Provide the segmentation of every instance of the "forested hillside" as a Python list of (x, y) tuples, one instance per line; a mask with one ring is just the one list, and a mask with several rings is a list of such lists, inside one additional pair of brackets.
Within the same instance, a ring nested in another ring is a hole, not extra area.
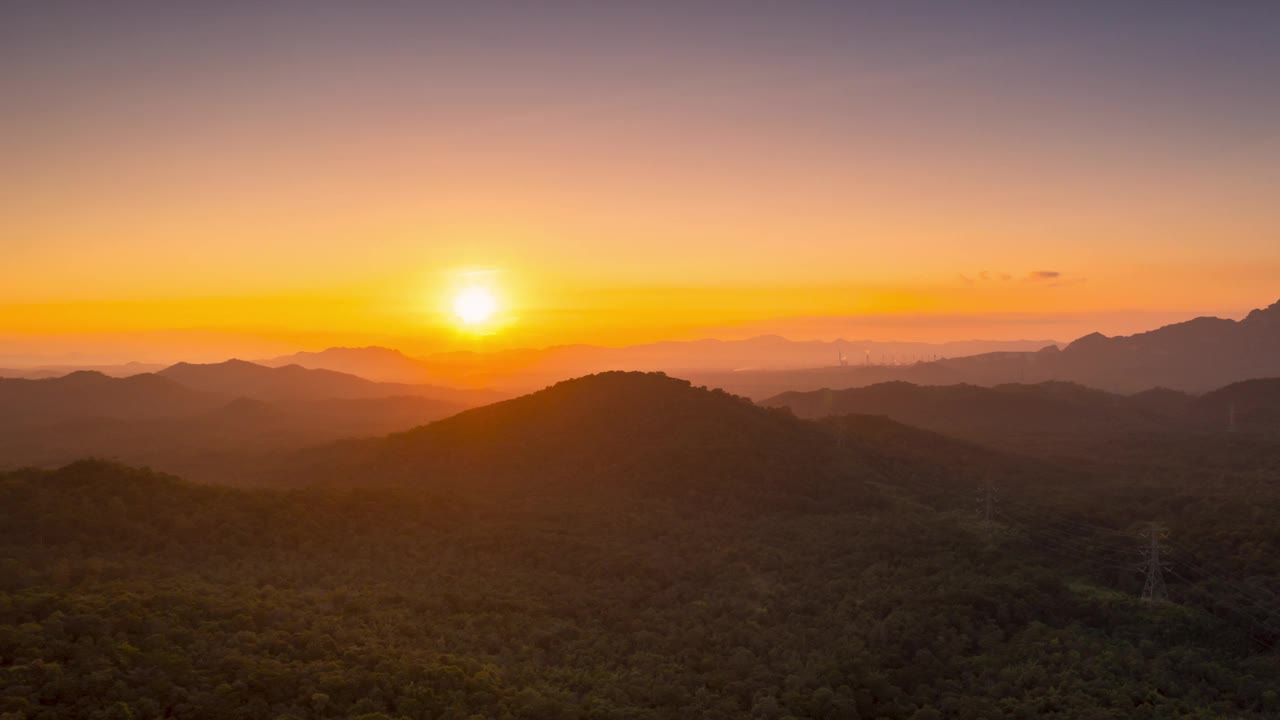
[(973, 385), (919, 385), (903, 382), (891, 382), (850, 389), (784, 393), (760, 402), (767, 407), (787, 408), (800, 417), (812, 419), (852, 413), (882, 415), (907, 424), (998, 447), (1039, 454), (1081, 457), (1130, 452), (1135, 447), (1168, 444), (1173, 437), (1194, 446), (1223, 441), (1228, 433), (1280, 439), (1280, 379), (1270, 378), (1238, 382), (1198, 396), (1158, 387), (1130, 395), (1111, 393), (1071, 383), (1006, 384), (989, 387)]
[[(1280, 711), (1280, 632), (1262, 600), (1277, 590), (1280, 498), (1257, 474), (1152, 473), (1118, 482), (1118, 466), (1100, 464), (1081, 470), (1001, 453), (876, 418), (852, 416), (813, 423), (655, 375), (609, 374), (572, 382), (373, 443), (329, 447), (312, 460), (317, 482), (295, 490), (217, 488), (108, 463), (82, 462), (54, 471), (9, 472), (0, 482), (0, 710), (9, 717), (386, 718), (1052, 718), (1275, 717)], [(1170, 531), (1169, 603), (1143, 603), (1136, 532), (1157, 519)], [(337, 462), (349, 452), (372, 461), (362, 475)], [(996, 496), (990, 514), (973, 512), (983, 491)]]
[(440, 421), (386, 437), (344, 442), (298, 454), (295, 464), (264, 475), (264, 483), (285, 481), (291, 484), (372, 485), (399, 484), (449, 490), (468, 495), (499, 489), (502, 493), (535, 494), (551, 488), (570, 488), (581, 494), (656, 486), (687, 493), (711, 491), (721, 503), (751, 492), (814, 492), (829, 475), (827, 468), (834, 448), (830, 437), (813, 424), (800, 421), (785, 411), (762, 409), (744, 399), (718, 390), (695, 389), (687, 382), (656, 373), (609, 372), (562, 382), (536, 393), (466, 411)]

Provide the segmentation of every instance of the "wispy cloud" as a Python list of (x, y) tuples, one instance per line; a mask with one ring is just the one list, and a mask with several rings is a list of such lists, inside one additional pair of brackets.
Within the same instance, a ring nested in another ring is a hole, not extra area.
[(973, 286), (981, 284), (996, 285), (1013, 281), (1017, 279), (1023, 282), (1035, 283), (1047, 287), (1054, 287), (1077, 284), (1085, 281), (1084, 277), (1074, 277), (1057, 270), (1033, 270), (1020, 275), (1002, 271), (983, 270), (971, 275), (961, 273), (957, 276), (963, 284)]
[(1014, 276), (1008, 273), (985, 270), (981, 270), (973, 278), (964, 274), (959, 275), (960, 279), (966, 284), (974, 284), (978, 282), (1010, 281)]

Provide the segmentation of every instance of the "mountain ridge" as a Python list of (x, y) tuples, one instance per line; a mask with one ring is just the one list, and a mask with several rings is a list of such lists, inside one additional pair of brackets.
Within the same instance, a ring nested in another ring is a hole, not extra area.
[(497, 488), (518, 495), (568, 488), (590, 494), (607, 490), (597, 480), (607, 477), (625, 483), (629, 491), (661, 486), (694, 495), (716, 488), (746, 494), (771, 492), (763, 478), (785, 485), (821, 485), (831, 479), (827, 467), (836, 446), (833, 436), (817, 425), (718, 390), (695, 387), (687, 381), (657, 373), (610, 371), (567, 380), (536, 392), (467, 411), (419, 427), (380, 438), (346, 441), (300, 454), (291, 467), (276, 471), (272, 482), (293, 485), (426, 485), (432, 489), (471, 493)]
[(1030, 384), (1011, 383), (987, 387), (972, 384), (919, 385), (898, 381), (853, 388), (783, 393), (760, 402), (763, 406), (786, 408), (803, 418), (816, 419), (849, 413), (881, 415), (912, 426), (991, 446), (1024, 449), (1045, 437), (1066, 445), (1079, 438), (1122, 438), (1140, 434), (1219, 434), (1234, 432), (1272, 435), (1280, 430), (1280, 377), (1236, 382), (1199, 396), (1160, 387), (1126, 396), (1059, 380)]
[(813, 368), (790, 371), (754, 371), (738, 373), (699, 373), (688, 376), (698, 382), (713, 385), (760, 400), (788, 391), (855, 388), (896, 380), (928, 385), (948, 385), (964, 383), (984, 386), (1061, 380), (1124, 394), (1160, 387), (1198, 394), (1247, 379), (1280, 376), (1280, 301), (1269, 306), (1251, 311), (1241, 320), (1201, 317), (1126, 336), (1109, 337), (1094, 331), (1058, 349), (1046, 347), (1036, 351), (1002, 351), (909, 364)]
[(713, 370), (740, 370), (746, 368), (790, 368), (819, 366), (825, 363), (862, 362), (866, 357), (885, 355), (921, 357), (940, 355), (954, 356), (998, 348), (1036, 349), (1053, 344), (1050, 340), (989, 341), (965, 340), (942, 343), (892, 342), (857, 340), (791, 340), (778, 335), (762, 335), (739, 340), (708, 338), (685, 341), (663, 341), (618, 347), (583, 344), (568, 344), (537, 348), (518, 348), (486, 352), (458, 350), (411, 357), (398, 350), (377, 346), (358, 348), (335, 347), (316, 352), (301, 352), (260, 361), (269, 366), (300, 364), (306, 367), (338, 370), (381, 381), (442, 383), (467, 387), (493, 386), (524, 393), (565, 379), (612, 370), (661, 371), (669, 374)]

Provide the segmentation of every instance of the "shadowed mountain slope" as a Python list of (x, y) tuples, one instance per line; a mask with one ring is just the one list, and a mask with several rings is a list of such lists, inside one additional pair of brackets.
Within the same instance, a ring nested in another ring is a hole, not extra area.
[(142, 419), (165, 418), (207, 411), (230, 400), (228, 396), (192, 388), (168, 378), (152, 374), (144, 374), (121, 378), (110, 377), (96, 371), (78, 371), (59, 378), (33, 379), (0, 378), (0, 427), (39, 425), (84, 418)]
[(489, 392), (400, 383), (380, 383), (346, 373), (291, 365), (273, 368), (240, 360), (230, 360), (222, 363), (208, 364), (177, 363), (156, 374), (194, 389), (234, 396), (243, 396), (269, 400), (308, 400), (338, 398), (349, 399), (406, 396), (426, 397), (468, 406), (489, 402), (501, 396)]
[(165, 368), (163, 364), (136, 362), (108, 365), (45, 365), (29, 367), (7, 368), (0, 368), (0, 378), (20, 378), (33, 379), (56, 378), (80, 371), (94, 371), (112, 377), (124, 377), (146, 373), (152, 373)]
[(276, 461), (283, 454), (345, 438), (381, 435), (451, 415), (460, 408), (428, 398), (393, 397), (389, 398), (310, 400), (269, 402), (242, 397), (194, 414), (139, 418), (83, 417), (66, 419), (49, 424), (11, 426), (0, 437), (0, 468), (28, 466), (53, 467), (86, 457), (110, 458), (130, 464), (149, 466), (203, 483), (240, 484), (255, 476), (262, 465)]
[(760, 403), (769, 407), (785, 407), (804, 419), (855, 413), (881, 415), (906, 424), (985, 444), (1022, 450), (1071, 451), (1118, 450), (1125, 444), (1158, 442), (1163, 445), (1176, 441), (1201, 446), (1230, 431), (1273, 436), (1280, 428), (1280, 379), (1261, 379), (1235, 383), (1198, 397), (1162, 388), (1129, 395), (1114, 394), (1069, 383), (1009, 384), (987, 387), (972, 385), (924, 386), (901, 382), (884, 383), (860, 388), (783, 393)]
[(1247, 432), (1254, 431), (1280, 430), (1280, 378), (1262, 378), (1232, 384), (1205, 394), (1196, 399), (1190, 408), (1192, 413), (1206, 423)]
[(409, 357), (398, 350), (375, 346), (362, 347), (333, 347), (311, 353), (306, 351), (262, 361), (258, 363), (270, 367), (300, 366), (306, 368), (328, 370), (346, 373), (379, 382), (386, 382), (415, 384), (439, 382), (441, 377), (423, 362)]
[(1129, 398), (1069, 383), (1051, 382), (1033, 385), (1010, 384), (987, 388), (974, 385), (921, 386), (903, 382), (892, 382), (838, 391), (824, 390), (802, 393), (785, 393), (763, 401), (764, 406), (789, 408), (800, 417), (813, 418), (851, 413), (884, 415), (900, 422), (968, 439), (987, 441), (1006, 435), (1012, 436), (1033, 433), (1122, 432), (1152, 429), (1171, 423), (1172, 418), (1153, 412), (1142, 402), (1131, 402)]
[(535, 393), (458, 414), (435, 423), (384, 438), (341, 443), (302, 454), (281, 480), (302, 484), (418, 484), (465, 493), (494, 487), (524, 494), (561, 486), (591, 491), (619, 487), (660, 486), (694, 493), (713, 487), (729, 491), (725, 498), (752, 493), (767, 486), (775, 493), (789, 487), (803, 495), (828, 481), (837, 446), (832, 432), (779, 411), (759, 407), (742, 398), (703, 388), (657, 373), (611, 372), (565, 381)]
[(86, 371), (46, 380), (0, 379), (0, 468), (28, 465), (49, 467), (88, 456), (109, 457), (135, 464), (146, 464), (206, 482), (237, 482), (269, 457), (346, 437), (384, 434), (447, 416), (467, 407), (458, 402), (400, 392), (405, 387), (380, 385), (353, 376), (296, 368), (277, 371), (244, 362), (213, 366), (176, 366), (161, 374), (141, 374), (120, 379)]
[[(0, 645), (8, 659), (5, 706), (81, 718), (105, 704), (123, 717), (232, 717), (245, 707), (250, 717), (415, 718), (893, 718), (982, 718), (1203, 717), (1274, 718), (1277, 665), (1270, 611), (1247, 604), (1277, 578), (1275, 491), (1158, 472), (1154, 483), (1125, 472), (1093, 476), (1039, 461), (1001, 482), (999, 512), (992, 523), (973, 519), (973, 493), (999, 454), (875, 417), (843, 416), (815, 424), (660, 376), (617, 373), (581, 379), (374, 443), (377, 462), (348, 486), (282, 492), (208, 487), (102, 462), (82, 462), (54, 471), (0, 472)], [(1138, 543), (1127, 531), (1145, 525), (1155, 508), (1190, 553), (1179, 553), (1167, 603), (1141, 603), (1142, 579), (1128, 563)], [(377, 486), (395, 464), (413, 470), (400, 483)], [(452, 466), (432, 459), (452, 446)]]

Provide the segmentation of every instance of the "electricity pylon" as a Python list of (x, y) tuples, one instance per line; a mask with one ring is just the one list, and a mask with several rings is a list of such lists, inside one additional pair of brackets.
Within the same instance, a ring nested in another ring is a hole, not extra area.
[(982, 486), (978, 498), (977, 506), (978, 516), (985, 532), (989, 535), (993, 529), (998, 497), (994, 487), (989, 481)]
[(1161, 553), (1161, 540), (1168, 538), (1168, 531), (1158, 524), (1152, 523), (1141, 535), (1144, 541), (1142, 552), (1145, 561), (1138, 567), (1145, 572), (1145, 580), (1142, 597), (1143, 602), (1168, 602), (1167, 590), (1162, 571), (1167, 567), (1162, 560)]

